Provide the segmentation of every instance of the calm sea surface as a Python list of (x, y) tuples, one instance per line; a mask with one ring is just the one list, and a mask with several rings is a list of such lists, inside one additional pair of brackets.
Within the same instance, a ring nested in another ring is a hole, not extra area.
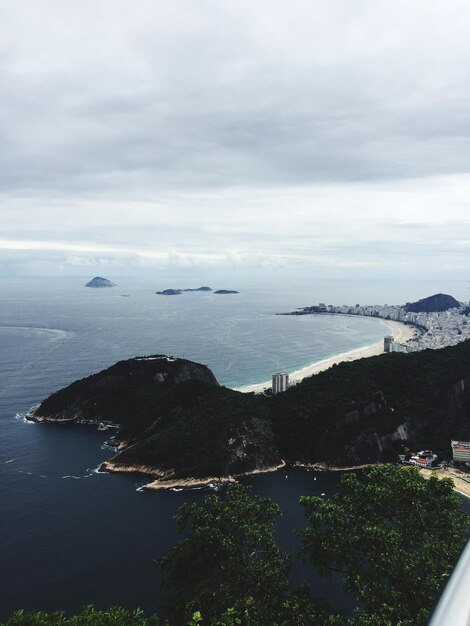
[[(343, 283), (292, 284), (282, 290), (268, 285), (212, 285), (216, 287), (240, 288), (240, 295), (219, 296), (209, 293), (190, 293), (173, 297), (156, 296), (154, 291), (170, 287), (197, 287), (201, 284), (160, 284), (156, 281), (121, 279), (117, 288), (100, 290), (84, 289), (84, 279), (0, 279), (0, 551), (1, 557), (0, 620), (17, 608), (77, 610), (88, 602), (104, 608), (114, 604), (156, 611), (162, 597), (154, 559), (166, 552), (177, 541), (177, 529), (172, 517), (183, 502), (202, 499), (208, 490), (155, 493), (138, 492), (142, 477), (96, 474), (93, 470), (112, 453), (103, 446), (106, 435), (88, 427), (29, 424), (20, 416), (52, 392), (78, 379), (131, 356), (160, 353), (182, 357), (208, 364), (222, 384), (233, 386), (264, 381), (279, 369), (291, 371), (324, 358), (378, 341), (387, 330), (378, 320), (335, 317), (287, 317), (274, 314), (323, 301), (334, 303), (398, 303), (442, 290), (460, 299), (468, 298), (467, 285), (461, 281), (450, 285)], [(247, 479), (254, 492), (278, 500), (283, 512), (278, 529), (280, 542), (295, 554), (300, 546), (295, 531), (305, 525), (298, 497), (308, 494), (331, 496), (337, 485), (336, 475), (290, 470)], [(310, 568), (293, 558), (292, 583), (309, 580), (314, 595), (326, 595), (338, 602), (339, 581), (319, 579)]]

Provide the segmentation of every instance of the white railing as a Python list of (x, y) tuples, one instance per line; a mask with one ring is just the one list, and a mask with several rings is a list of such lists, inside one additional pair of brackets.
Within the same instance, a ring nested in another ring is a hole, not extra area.
[(429, 623), (429, 626), (470, 626), (470, 541), (465, 548), (446, 586)]

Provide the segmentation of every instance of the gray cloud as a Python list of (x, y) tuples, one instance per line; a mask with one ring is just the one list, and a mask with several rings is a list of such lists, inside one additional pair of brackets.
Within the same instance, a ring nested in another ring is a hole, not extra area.
[(470, 161), (470, 86), (466, 75), (470, 60), (470, 42), (467, 31), (470, 9), (464, 0), (441, 3), (393, 1), (350, 0), (233, 2), (140, 0), (132, 5), (122, 0), (72, 3), (44, 0), (30, 4), (27, 11), (13, 0), (5, 0), (0, 8), (3, 42), (0, 48), (1, 101), (0, 208), (2, 223), (0, 251), (18, 251), (29, 241), (33, 254), (68, 246), (70, 258), (99, 259), (103, 251), (121, 267), (122, 258), (150, 258), (155, 251), (169, 259), (241, 259), (241, 263), (296, 262), (368, 264), (393, 263), (393, 251), (400, 250), (410, 263), (434, 242), (436, 257), (466, 250), (469, 237), (467, 214)]

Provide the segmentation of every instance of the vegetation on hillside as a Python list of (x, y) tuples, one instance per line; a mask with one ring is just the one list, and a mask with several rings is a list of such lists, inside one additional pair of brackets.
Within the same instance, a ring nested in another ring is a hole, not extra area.
[(395, 460), (405, 446), (418, 449), (433, 448), (441, 458), (450, 456), (450, 439), (470, 439), (470, 340), (453, 347), (407, 354), (389, 354), (338, 365), (307, 379), (283, 393), (270, 397), (241, 393), (219, 386), (209, 369), (202, 365), (179, 359), (132, 359), (118, 363), (109, 369), (77, 382), (51, 396), (34, 413), (56, 419), (108, 420), (122, 425), (116, 440), (127, 445), (114, 460), (127, 465), (148, 465), (164, 470), (170, 478), (224, 476), (277, 465), (282, 458), (288, 462), (325, 462), (335, 465), (349, 465)]
[[(470, 439), (470, 340), (453, 347), (406, 354), (394, 353), (337, 365), (274, 397), (270, 413), (281, 454), (284, 458), (309, 462), (324, 461), (339, 465), (395, 460), (397, 452), (404, 445), (419, 449), (432, 448), (442, 457), (450, 457), (450, 439)], [(400, 434), (396, 432), (399, 425), (405, 427)]]

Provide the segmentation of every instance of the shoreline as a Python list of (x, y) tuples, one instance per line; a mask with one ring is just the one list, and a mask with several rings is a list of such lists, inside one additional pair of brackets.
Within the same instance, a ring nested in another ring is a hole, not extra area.
[(236, 482), (238, 478), (264, 473), (273, 473), (286, 466), (286, 462), (283, 460), (278, 464), (273, 466), (251, 470), (243, 473), (231, 475), (215, 477), (203, 477), (171, 478), (171, 470), (162, 470), (156, 467), (141, 465), (131, 465), (117, 464), (111, 459), (100, 464), (100, 468), (105, 472), (114, 473), (122, 473), (141, 474), (151, 476), (155, 479), (139, 488), (145, 490), (195, 489), (211, 486), (220, 486)]
[[(312, 376), (326, 370), (335, 365), (345, 362), (350, 362), (361, 359), (384, 354), (383, 347), (383, 340), (329, 357), (316, 362), (289, 373), (289, 380), (291, 384), (296, 384), (300, 382), (305, 378)], [(415, 327), (392, 320), (387, 320), (379, 318), (378, 321), (389, 328), (393, 332), (396, 343), (405, 343), (410, 339), (414, 337), (417, 332)], [(243, 385), (233, 389), (245, 393), (261, 393), (266, 389), (271, 387), (271, 381), (268, 380), (260, 383)]]
[[(224, 476), (202, 477), (170, 478), (168, 471), (163, 471), (155, 467), (140, 465), (116, 465), (109, 461), (104, 461), (100, 466), (105, 472), (114, 473), (129, 473), (150, 476), (155, 479), (141, 486), (139, 490), (155, 491), (193, 489), (199, 489), (209, 487), (220, 487), (237, 482), (239, 478), (266, 473), (274, 473), (286, 467), (302, 469), (306, 471), (329, 472), (337, 473), (355, 471), (376, 465), (379, 463), (371, 463), (340, 467), (329, 465), (325, 462), (311, 463), (294, 462), (289, 464), (284, 461), (274, 466), (249, 471), (244, 473)], [(432, 475), (441, 478), (450, 478), (453, 482), (453, 490), (466, 498), (470, 498), (470, 479), (464, 478), (454, 470), (438, 469), (433, 470), (418, 468), (420, 474), (428, 480)]]

